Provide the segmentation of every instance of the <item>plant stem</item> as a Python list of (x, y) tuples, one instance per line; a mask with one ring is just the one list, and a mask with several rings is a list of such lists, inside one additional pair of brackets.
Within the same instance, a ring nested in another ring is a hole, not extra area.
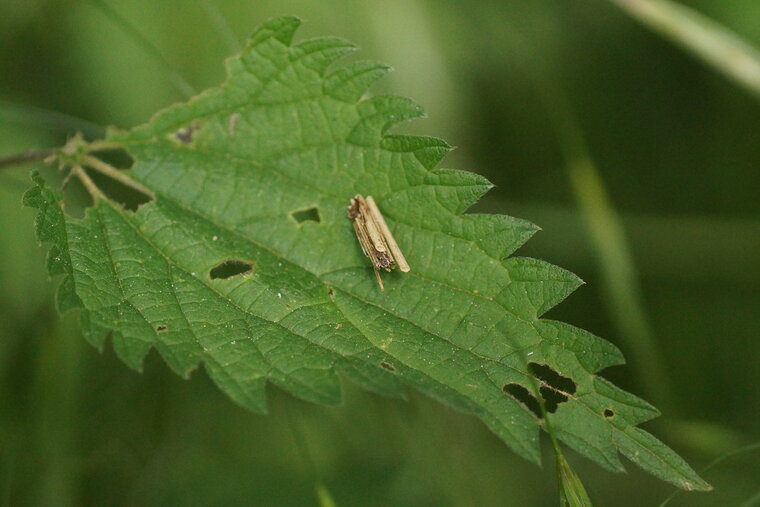
[(589, 238), (597, 256), (607, 296), (605, 303), (624, 344), (634, 357), (634, 365), (648, 396), (657, 403), (668, 407), (671, 412), (678, 411), (670, 387), (671, 383), (644, 305), (643, 293), (632, 252), (619, 214), (616, 209), (588, 149), (579, 124), (562, 90), (556, 86), (545, 90), (544, 97), (553, 127), (562, 151), (570, 184), (586, 223)]
[[(561, 507), (592, 507), (592, 504), (580, 479), (570, 466), (563, 454), (557, 437), (552, 427), (549, 413), (546, 408), (545, 400), (541, 394), (540, 386), (544, 382), (537, 379), (534, 375), (528, 374), (528, 381), (533, 385), (533, 393), (539, 406), (544, 429), (548, 435), (553, 450), (555, 454), (555, 461), (557, 477), (558, 489)], [(524, 358), (527, 364), (528, 359), (525, 355)]]
[(0, 157), (0, 168), (4, 168), (31, 162), (37, 162), (42, 161), (53, 154), (55, 150), (53, 149), (43, 149), (39, 150), (35, 150), (27, 152)]
[(316, 464), (310, 449), (307, 437), (304, 432), (301, 423), (301, 419), (298, 413), (296, 413), (296, 400), (289, 398), (284, 399), (285, 415), (297, 450), (309, 474), (313, 477), (314, 483), (314, 491), (320, 507), (335, 507), (335, 503), (329, 490), (323, 481), (320, 471)]
[(224, 43), (228, 51), (235, 53), (240, 51), (241, 47), (234, 32), (229, 25), (215, 1), (207, 0), (201, 0), (200, 4), (206, 13), (218, 36)]
[(90, 155), (83, 155), (81, 159), (82, 164), (95, 170), (139, 192), (148, 196), (152, 199), (155, 199), (155, 193), (151, 190), (131, 178), (121, 171), (97, 158)]
[[(667, 406), (671, 412), (677, 410), (671, 390), (668, 373), (664, 365), (658, 343), (648, 318), (643, 299), (641, 285), (631, 249), (627, 239), (620, 215), (608, 193), (588, 148), (579, 123), (568, 98), (560, 85), (561, 79), (555, 75), (551, 68), (538, 66), (534, 61), (527, 61), (526, 66), (537, 93), (546, 110), (557, 140), (564, 162), (571, 188), (585, 222), (590, 243), (597, 258), (605, 292), (604, 302), (608, 313), (619, 334), (623, 350), (634, 357), (629, 362), (634, 367), (647, 395), (657, 405)], [(525, 54), (531, 54), (532, 48), (513, 26), (509, 30), (515, 44), (524, 48)]]
[(729, 78), (752, 92), (760, 97), (760, 52), (731, 31), (705, 16), (685, 6), (666, 0), (610, 0), (624, 11), (650, 28), (684, 48)]
[(95, 202), (100, 201), (107, 201), (108, 199), (103, 193), (95, 184), (86, 172), (81, 166), (74, 166), (71, 170), (71, 174), (77, 177), (82, 183)]
[(86, 147), (86, 152), (89, 153), (100, 151), (109, 150), (115, 150), (124, 149), (123, 145), (117, 142), (109, 141), (104, 139), (100, 139), (89, 143)]
[[(760, 450), (760, 441), (757, 441), (741, 447), (737, 449), (733, 449), (724, 453), (716, 458), (701, 470), (699, 474), (703, 474), (722, 462), (733, 457), (754, 452)], [(658, 507), (664, 507), (670, 503), (675, 497), (684, 493), (684, 490), (680, 489), (675, 489)], [(757, 495), (741, 505), (756, 505), (757, 503), (752, 504), (747, 502), (758, 500)]]

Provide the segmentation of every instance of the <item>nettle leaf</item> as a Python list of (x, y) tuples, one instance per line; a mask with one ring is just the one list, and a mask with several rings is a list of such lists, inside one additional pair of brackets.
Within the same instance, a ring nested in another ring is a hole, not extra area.
[[(636, 425), (659, 415), (652, 406), (595, 375), (598, 370), (624, 362), (618, 349), (602, 339), (564, 323), (539, 318), (582, 283), (574, 274), (538, 260), (508, 256), (529, 239), (538, 227), (507, 216), (461, 214), (492, 186), (483, 177), (467, 172), (434, 168), (451, 148), (441, 139), (388, 134), (397, 123), (424, 115), (422, 109), (409, 99), (392, 96), (362, 98), (369, 86), (389, 69), (383, 64), (361, 61), (333, 68), (332, 63), (355, 47), (338, 37), (291, 42), (299, 20), (287, 17), (269, 20), (254, 33), (242, 54), (229, 60), (227, 83), (157, 114), (149, 123), (129, 131), (111, 131), (108, 140), (131, 153), (135, 164), (124, 174), (151, 191), (153, 199), (132, 212), (105, 198), (97, 199), (81, 219), (64, 214), (59, 191), (47, 187), (39, 176), (25, 201), (39, 210), (37, 228), (40, 239), (54, 243), (49, 256), (50, 273), (65, 275), (57, 297), (60, 309), (81, 308), (81, 323), (88, 341), (101, 348), (109, 335), (116, 353), (129, 366), (139, 370), (148, 351), (154, 347), (174, 371), (186, 377), (201, 363), (219, 387), (240, 405), (260, 413), (266, 410), (265, 386), (268, 381), (304, 400), (332, 405), (341, 399), (340, 375), (382, 395), (402, 397), (409, 385), (457, 409), (476, 415), (515, 452), (531, 461), (539, 462), (538, 429), (545, 426), (541, 403), (556, 435), (569, 446), (611, 471), (623, 471), (618, 451), (654, 475), (686, 489), (710, 489), (678, 455)], [(351, 198), (356, 194), (373, 195), (411, 266), (411, 272), (384, 274), (385, 291), (381, 293), (345, 212)]]

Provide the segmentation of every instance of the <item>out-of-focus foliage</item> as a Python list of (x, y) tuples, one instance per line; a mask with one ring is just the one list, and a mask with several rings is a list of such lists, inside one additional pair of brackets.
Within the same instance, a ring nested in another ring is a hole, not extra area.
[(740, 85), (760, 97), (760, 52), (735, 34), (709, 18), (690, 8), (669, 0), (613, 0), (623, 9), (646, 25), (682, 47), (719, 71), (725, 74), (727, 78)]
[[(343, 38), (325, 37), (296, 41), (299, 18), (283, 16), (268, 19), (251, 35), (243, 52), (228, 60), (226, 82), (155, 115), (151, 121), (130, 131), (110, 131), (106, 143), (128, 151), (134, 162), (126, 174), (86, 152), (102, 140), (87, 147), (78, 135), (54, 155), (87, 189), (94, 201), (81, 218), (70, 214), (64, 197), (38, 176), (23, 202), (40, 210), (35, 223), (39, 240), (52, 243), (48, 258), (49, 273), (63, 276), (56, 299), (59, 310), (81, 309), (80, 321), (87, 340), (100, 349), (110, 336), (117, 356), (137, 371), (153, 348), (177, 374), (187, 377), (202, 364), (213, 381), (237, 403), (256, 412), (265, 412), (268, 383), (304, 400), (333, 405), (341, 400), (340, 375), (370, 391), (400, 398), (408, 385), (466, 413), (476, 415), (519, 455), (539, 463), (539, 429), (545, 424), (556, 438), (607, 469), (622, 473), (618, 452), (651, 473), (688, 491), (712, 489), (674, 451), (637, 426), (660, 414), (652, 405), (593, 374), (624, 361), (619, 349), (584, 330), (540, 317), (583, 284), (573, 273), (536, 259), (509, 256), (538, 230), (533, 224), (501, 214), (461, 214), (492, 187), (478, 174), (435, 167), (451, 148), (439, 138), (390, 134), (393, 125), (424, 115), (420, 106), (407, 98), (391, 95), (362, 97), (389, 68), (374, 61), (334, 64), (354, 47)], [(375, 195), (413, 270), (411, 274), (382, 279), (375, 266), (375, 281), (346, 216), (346, 196)], [(79, 166), (98, 170), (145, 194), (142, 206), (126, 209)], [(547, 399), (547, 411), (532, 414), (526, 399)], [(549, 408), (550, 392), (561, 395)], [(296, 219), (311, 209), (311, 220)]]
[[(254, 2), (216, 0), (238, 41), (266, 17), (287, 12), (307, 19), (303, 36), (337, 32), (363, 46), (362, 57), (392, 62), (397, 70), (379, 87), (418, 98), (431, 118), (406, 130), (442, 136), (459, 147), (443, 164), (479, 171), (499, 186), (477, 208), (527, 218), (544, 229), (520, 252), (566, 266), (590, 283), (548, 316), (571, 322), (619, 344), (613, 320), (603, 310), (598, 271), (570, 192), (550, 123), (532, 79), (534, 66), (549, 68), (569, 97), (602, 178), (631, 243), (661, 361), (666, 365), (673, 405), (659, 407), (670, 424), (654, 427), (699, 469), (720, 453), (760, 437), (757, 388), (760, 322), (760, 205), (758, 177), (760, 110), (754, 97), (639, 25), (605, 1), (482, 2), (475, 10), (467, 0), (373, 2), (316, 0)], [(28, 166), (0, 172), (0, 401), (0, 498), (14, 504), (250, 504), (253, 497), (266, 505), (313, 505), (316, 480), (326, 485), (338, 505), (548, 505), (556, 501), (556, 489), (540, 487), (554, 480), (554, 469), (525, 466), (474, 420), (438, 407), (413, 394), (408, 404), (348, 390), (345, 407), (327, 408), (307, 406), (273, 390), (271, 416), (260, 417), (241, 412), (200, 375), (187, 382), (174, 377), (156, 357), (149, 357), (142, 376), (127, 370), (106, 347), (103, 357), (85, 345), (70, 315), (62, 323), (52, 308), (52, 288), (44, 271), (44, 255), (33, 239), (31, 210), (21, 208), (21, 196), (28, 183)], [(67, 113), (104, 125), (133, 126), (159, 108), (181, 99), (160, 66), (89, 2), (37, 1), (0, 3), (0, 154), (62, 144), (66, 136), (57, 123), (9, 107), (7, 101)], [(202, 2), (112, 2), (198, 90), (222, 80), (221, 58), (230, 53)], [(568, 451), (569, 458), (596, 504), (652, 504), (668, 496), (669, 487), (631, 468), (630, 475), (612, 476)], [(670, 505), (738, 504), (758, 493), (757, 453), (731, 457), (704, 475), (717, 489), (708, 495), (680, 495)], [(758, 47), (760, 7), (755, 0), (721, 1), (684, 2), (733, 29)], [(629, 378), (630, 368), (612, 369), (604, 374), (633, 392), (641, 392), (641, 379)]]

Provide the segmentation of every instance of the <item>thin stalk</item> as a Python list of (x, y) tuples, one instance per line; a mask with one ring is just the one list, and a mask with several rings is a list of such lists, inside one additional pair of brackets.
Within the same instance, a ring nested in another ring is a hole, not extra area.
[(330, 492), (322, 482), (318, 482), (315, 487), (316, 496), (319, 503), (320, 507), (338, 507)]
[(38, 125), (42, 125), (52, 130), (67, 132), (81, 132), (88, 138), (94, 139), (102, 137), (105, 131), (104, 127), (93, 122), (68, 114), (28, 105), (20, 104), (4, 100), (0, 100), (0, 110), (4, 116), (9, 116), (11, 121), (15, 123)]
[(108, 201), (107, 197), (95, 184), (86, 172), (81, 166), (73, 166), (70, 173), (81, 181), (85, 188), (92, 198), (94, 202), (103, 201)]
[(218, 36), (223, 42), (230, 53), (236, 53), (240, 51), (241, 46), (234, 32), (231, 28), (215, 1), (211, 0), (199, 0), (202, 7), (206, 13)]
[(0, 157), (0, 168), (10, 167), (27, 163), (44, 161), (47, 158), (55, 153), (55, 149), (42, 149), (40, 150), (34, 150), (27, 152)]
[[(754, 452), (760, 450), (760, 441), (758, 441), (729, 451), (716, 458), (700, 471), (700, 476), (722, 462), (733, 457)], [(664, 507), (672, 501), (677, 496), (684, 493), (684, 490), (679, 489), (675, 489), (658, 507)], [(757, 497), (753, 497), (744, 504), (745, 505), (752, 504), (751, 502), (759, 500)]]
[(197, 93), (194, 89), (182, 75), (173, 69), (169, 62), (153, 44), (130, 22), (109, 5), (102, 0), (90, 0), (93, 5), (97, 7), (100, 11), (114, 23), (124, 30), (146, 53), (163, 66), (164, 70), (177, 90), (186, 98), (190, 98)]
[(155, 199), (155, 193), (151, 190), (128, 176), (123, 172), (95, 157), (90, 155), (83, 155), (81, 158), (82, 165), (89, 167), (135, 190), (148, 196), (152, 199)]
[(560, 505), (563, 507), (592, 507), (592, 503), (588, 494), (579, 477), (570, 466), (558, 446), (556, 446), (555, 451), (556, 463), (560, 489)]
[[(533, 388), (533, 394), (538, 403), (543, 423), (543, 428), (548, 435), (555, 455), (555, 459), (560, 507), (593, 507), (590, 499), (581, 480), (571, 467), (565, 458), (558, 440), (552, 426), (543, 396), (541, 395), (540, 388), (544, 382), (538, 379), (528, 371), (526, 375)], [(523, 356), (527, 364), (529, 357)]]
[(579, 125), (562, 91), (555, 86), (544, 89), (544, 98), (556, 135), (561, 146), (570, 183), (585, 220), (590, 238), (598, 259), (607, 295), (605, 303), (625, 345), (634, 355), (633, 363), (647, 394), (655, 403), (675, 409), (669, 381), (653, 331), (646, 313), (639, 277), (621, 219), (608, 194), (598, 170), (589, 153)]
[(317, 467), (312, 454), (305, 434), (300, 423), (299, 416), (295, 411), (295, 400), (287, 398), (284, 401), (286, 417), (288, 421), (288, 425), (292, 435), (300, 456), (309, 472), (312, 476), (314, 481), (314, 492), (320, 507), (335, 507), (336, 505), (329, 490), (322, 480), (320, 471)]
[(733, 81), (760, 97), (760, 52), (728, 29), (718, 23), (690, 8), (668, 0), (610, 0), (623, 10), (650, 28), (679, 45)]
[(760, 503), (760, 491), (756, 493), (746, 501), (739, 505), (739, 507), (757, 507)]
[(89, 143), (86, 147), (86, 152), (90, 153), (98, 151), (111, 150), (124, 149), (124, 145), (116, 142), (101, 139)]
[[(587, 147), (581, 129), (564, 92), (558, 84), (560, 80), (548, 67), (540, 67), (531, 59), (526, 65), (540, 99), (548, 114), (563, 156), (571, 187), (584, 218), (593, 249), (597, 257), (606, 295), (604, 303), (626, 351), (633, 355), (632, 364), (649, 398), (659, 405), (675, 408), (668, 376), (644, 307), (641, 288), (637, 271), (619, 214), (613, 205)], [(513, 26), (509, 30), (515, 44), (526, 48), (525, 54), (533, 54), (529, 45)]]

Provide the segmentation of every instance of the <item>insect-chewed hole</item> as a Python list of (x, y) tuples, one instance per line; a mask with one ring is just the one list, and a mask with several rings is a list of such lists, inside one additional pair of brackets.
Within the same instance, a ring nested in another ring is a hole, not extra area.
[(380, 364), (384, 369), (394, 372), (396, 369), (394, 365), (389, 362), (385, 361), (382, 361)]
[(153, 197), (133, 187), (127, 185), (115, 179), (93, 170), (87, 170), (87, 173), (98, 188), (110, 199), (121, 204), (127, 210), (135, 212), (142, 205), (152, 201)]
[(547, 412), (552, 413), (556, 412), (559, 405), (567, 401), (567, 396), (549, 387), (544, 385), (539, 388), (541, 395), (544, 400), (544, 405)]
[(132, 167), (134, 163), (134, 159), (132, 157), (126, 150), (118, 148), (107, 148), (109, 149), (97, 150), (91, 153), (96, 154), (98, 158), (115, 168), (120, 169), (128, 169)]
[(604, 410), (603, 414), (605, 418), (612, 418), (615, 414), (615, 412), (611, 409), (608, 408)]
[(540, 380), (542, 384), (539, 390), (545, 402), (545, 407), (548, 412), (553, 413), (557, 410), (559, 404), (566, 402), (569, 395), (575, 394), (577, 388), (576, 383), (570, 378), (563, 376), (547, 365), (535, 363), (529, 363), (528, 367), (535, 377)]
[(528, 366), (531, 372), (537, 378), (552, 388), (569, 394), (574, 394), (577, 388), (576, 384), (572, 379), (562, 375), (547, 365), (532, 362), (528, 364)]
[(162, 333), (168, 331), (168, 327), (165, 325), (158, 325), (155, 327), (155, 331), (158, 333)]
[(519, 402), (525, 405), (534, 415), (540, 419), (542, 418), (540, 406), (538, 400), (526, 388), (519, 384), (513, 383), (503, 386), (503, 391), (508, 395), (512, 397)]
[(196, 122), (191, 124), (177, 130), (174, 134), (175, 138), (179, 141), (184, 144), (191, 144), (194, 139), (194, 133), (198, 130), (199, 126)]
[(295, 221), (300, 224), (309, 221), (318, 223), (322, 221), (317, 207), (311, 207), (306, 209), (292, 211), (290, 214)]
[(228, 259), (218, 264), (209, 271), (209, 277), (212, 279), (228, 279), (235, 276), (243, 275), (252, 273), (253, 269), (253, 263), (236, 259)]

